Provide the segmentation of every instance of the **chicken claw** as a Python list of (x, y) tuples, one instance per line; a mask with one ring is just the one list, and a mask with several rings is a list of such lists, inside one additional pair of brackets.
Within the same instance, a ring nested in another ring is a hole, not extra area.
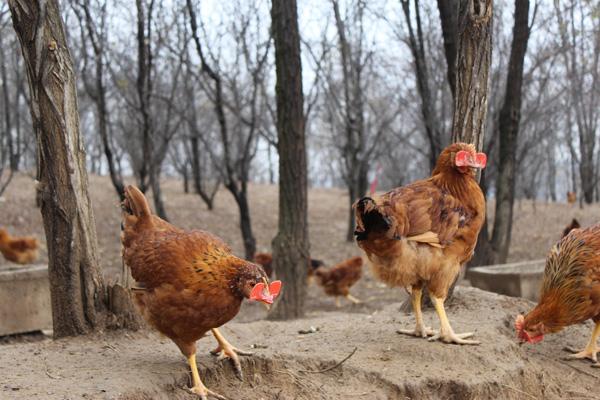
[(189, 354), (188, 361), (192, 375), (193, 387), (191, 388), (187, 388), (188, 391), (199, 396), (201, 400), (208, 400), (209, 396), (213, 397), (219, 400), (228, 400), (223, 396), (210, 390), (203, 384), (201, 380), (198, 372), (195, 353)]
[(237, 378), (241, 381), (243, 381), (243, 374), (240, 361), (238, 355), (245, 356), (250, 356), (254, 354), (254, 353), (246, 351), (240, 350), (234, 347), (221, 335), (219, 331), (215, 327), (212, 331), (216, 339), (219, 343), (218, 347), (215, 350), (211, 351), (211, 354), (217, 356), (217, 360), (221, 361), (228, 358), (230, 359), (233, 365)]
[(457, 334), (451, 331), (452, 332), (444, 332), (438, 333), (427, 340), (431, 341), (435, 341), (440, 340), (445, 343), (452, 343), (464, 345), (477, 345), (481, 342), (474, 340), (464, 340), (467, 338), (471, 337), (475, 334), (472, 332)]
[(440, 329), (438, 333), (427, 340), (432, 341), (440, 340), (445, 343), (452, 343), (464, 345), (477, 345), (481, 342), (474, 340), (467, 340), (465, 339), (471, 337), (475, 334), (473, 332), (457, 334), (453, 331), (446, 314), (444, 307), (444, 298), (439, 298), (432, 295), (431, 298), (437, 313), (440, 320)]
[(403, 334), (417, 337), (426, 338), (429, 336), (432, 336), (436, 334), (436, 331), (433, 330), (429, 327), (427, 327), (423, 325), (417, 325), (414, 330), (406, 329), (400, 329), (396, 331), (399, 334)]
[(596, 367), (600, 367), (600, 364), (598, 363), (597, 352), (600, 350), (595, 346), (589, 348), (587, 347), (583, 350), (580, 351), (570, 347), (565, 347), (564, 350), (569, 352), (574, 353), (565, 357), (565, 360), (584, 359), (588, 359), (594, 362), (592, 366)]

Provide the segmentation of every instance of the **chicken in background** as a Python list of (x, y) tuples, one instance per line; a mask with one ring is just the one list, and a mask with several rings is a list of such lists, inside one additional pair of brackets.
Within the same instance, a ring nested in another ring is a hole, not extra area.
[(563, 238), (569, 234), (572, 230), (581, 228), (581, 226), (577, 219), (573, 218), (570, 224), (566, 226), (564, 230), (563, 229), (562, 238)]
[[(354, 203), (357, 227), (355, 233), (358, 246), (364, 250), (371, 262), (375, 275), (390, 286), (406, 288), (410, 293), (416, 320), (415, 330), (402, 330), (398, 332), (421, 337), (434, 336), (428, 340), (441, 340), (446, 343), (479, 344), (473, 340), (467, 340), (473, 333), (456, 334), (450, 324), (445, 311), (444, 304), (449, 288), (456, 279), (462, 266), (472, 258), (478, 235), (482, 227), (485, 214), (485, 198), (475, 178), (477, 169), (485, 168), (486, 154), (476, 152), (474, 145), (463, 143), (454, 143), (441, 152), (431, 177), (393, 190), (378, 197), (365, 197)], [(435, 333), (424, 325), (421, 310), (421, 297), (424, 286), (428, 290), (440, 321), (440, 331)]]
[[(272, 265), (273, 259), (271, 253), (256, 253), (254, 257), (254, 262), (262, 266), (266, 273), (269, 278), (271, 278), (273, 274), (273, 269)], [(319, 266), (324, 265), (322, 261), (310, 258), (310, 267), (312, 267), (308, 269), (308, 276), (310, 277), (312, 273), (313, 269), (317, 268)]]
[(344, 297), (356, 305), (361, 301), (351, 295), (349, 291), (352, 286), (361, 278), (363, 261), (362, 257), (358, 256), (344, 261), (332, 267), (328, 268), (322, 265), (312, 268), (314, 277), (316, 281), (324, 290), (327, 295), (335, 297), (336, 306), (340, 308), (340, 296)]
[(567, 349), (574, 353), (569, 358), (578, 359), (588, 358), (594, 362), (593, 367), (600, 367), (597, 357), (598, 350), (597, 339), (600, 334), (600, 223), (589, 228), (573, 230), (553, 246), (547, 258), (539, 303), (536, 307), (524, 316), (520, 315), (516, 317), (515, 326), (520, 342), (537, 343), (543, 340), (544, 334), (558, 332), (567, 326), (581, 323), (589, 319), (594, 320), (595, 326), (587, 346), (581, 351)]
[(568, 204), (572, 205), (576, 203), (577, 199), (577, 197), (576, 193), (572, 191), (568, 191), (566, 194)]
[(2, 253), (6, 260), (20, 264), (27, 264), (35, 262), (38, 258), (38, 242), (36, 238), (32, 237), (19, 237), (17, 238), (11, 237), (5, 229), (0, 229), (0, 252)]
[(281, 281), (270, 282), (262, 267), (232, 255), (229, 247), (218, 237), (201, 230), (187, 231), (178, 228), (152, 214), (146, 199), (136, 187), (128, 186), (125, 192), (125, 199), (122, 204), (123, 213), (122, 232), (121, 236), (124, 262), (130, 268), (137, 285), (132, 290), (135, 301), (146, 321), (153, 327), (172, 340), (186, 357), (191, 369), (193, 386), (190, 390), (204, 400), (211, 396), (222, 399), (220, 395), (207, 389), (200, 379), (196, 363), (196, 341), (211, 330), (219, 346), (212, 353), (221, 359), (230, 358), (240, 380), (242, 372), (238, 355), (251, 355), (232, 346), (217, 329), (237, 315), (244, 298), (261, 302), (270, 307), (281, 288)]

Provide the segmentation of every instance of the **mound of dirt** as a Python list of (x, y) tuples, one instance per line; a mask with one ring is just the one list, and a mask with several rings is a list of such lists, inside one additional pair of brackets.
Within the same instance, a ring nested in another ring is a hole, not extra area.
[[(597, 398), (596, 387), (600, 374), (583, 361), (563, 361), (563, 346), (584, 346), (592, 325), (571, 327), (535, 346), (516, 344), (512, 324), (515, 315), (528, 309), (533, 305), (525, 300), (506, 297), (461, 286), (448, 312), (456, 332), (475, 331), (475, 338), (482, 341), (481, 346), (455, 346), (397, 334), (396, 329), (413, 327), (414, 317), (399, 312), (400, 303), (389, 304), (381, 310), (370, 313), (319, 312), (306, 319), (288, 322), (257, 321), (249, 323), (232, 322), (222, 329), (223, 334), (236, 346), (247, 349), (254, 348), (255, 356), (242, 358), (245, 382), (237, 381), (229, 364), (216, 362), (207, 352), (216, 344), (211, 337), (200, 340), (198, 358), (202, 378), (207, 386), (231, 399), (257, 400), (330, 399), (522, 399)], [(189, 375), (184, 358), (169, 340), (148, 332), (127, 333), (109, 332), (88, 337), (24, 344), (5, 345), (0, 348), (0, 399), (194, 399), (184, 389), (189, 383)], [(437, 328), (439, 321), (432, 310), (425, 311), (426, 321)]]

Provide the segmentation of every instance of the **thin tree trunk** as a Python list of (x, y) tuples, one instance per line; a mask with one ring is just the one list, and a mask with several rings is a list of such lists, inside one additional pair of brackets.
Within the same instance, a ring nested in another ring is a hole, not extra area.
[(19, 148), (15, 149), (15, 145), (13, 140), (12, 123), (11, 116), (12, 112), (11, 108), (6, 65), (6, 58), (3, 49), (0, 49), (0, 56), (1, 60), (0, 67), (0, 77), (2, 80), (2, 92), (4, 107), (5, 131), (5, 135), (6, 135), (9, 159), (9, 166), (11, 171), (18, 171), (18, 160), (17, 155)]
[(88, 180), (85, 165), (84, 146), (80, 135), (76, 85), (71, 57), (67, 48), (65, 34), (57, 0), (51, 0), (26, 3), (14, 0), (9, 0), (15, 30), (19, 38), (26, 66), (31, 97), (30, 104), (33, 126), (36, 133), (39, 154), (38, 189), (48, 249), (50, 285), (54, 332), (55, 337), (83, 334), (104, 326), (106, 314), (104, 285), (98, 264), (97, 243), (94, 218), (88, 193)]
[(515, 20), (513, 30), (513, 37), (510, 58), (508, 68), (507, 83), (503, 106), (500, 112), (498, 128), (499, 132), (499, 148), (498, 175), (496, 183), (496, 202), (494, 222), (492, 237), (492, 245), (494, 252), (494, 260), (489, 260), (488, 264), (506, 263), (511, 239), (515, 188), (515, 177), (517, 142), (520, 120), (524, 61), (529, 37), (528, 17), (529, 11), (529, 0), (515, 0)]
[(151, 167), (150, 172), (150, 184), (152, 189), (153, 199), (156, 214), (161, 218), (167, 221), (169, 220), (167, 215), (166, 210), (164, 203), (162, 194), (162, 190), (160, 182), (160, 165), (162, 165), (162, 160), (157, 166)]
[(421, 114), (429, 144), (429, 158), (430, 170), (433, 170), (437, 161), (437, 158), (442, 150), (440, 122), (434, 106), (434, 101), (430, 86), (428, 69), (425, 57), (425, 47), (421, 27), (419, 4), (417, 0), (414, 1), (415, 9), (415, 15), (417, 26), (417, 32), (414, 31), (412, 26), (409, 0), (402, 0), (401, 2), (407, 25), (409, 34), (409, 45), (413, 57), (417, 87), (421, 100)]
[(447, 62), (447, 77), (453, 99), (456, 97), (456, 63), (457, 51), (458, 29), (458, 13), (460, 0), (438, 0), (438, 8), (440, 15), (446, 62)]
[(278, 147), (279, 155), (279, 231), (272, 244), (273, 250), (274, 268), (278, 276), (286, 285), (282, 293), (281, 299), (275, 306), (270, 318), (279, 319), (298, 318), (304, 316), (304, 305), (306, 294), (306, 277), (309, 258), (309, 243), (307, 223), (307, 169), (305, 137), (305, 123), (303, 109), (302, 71), (301, 67), (300, 46), (296, 0), (273, 0), (271, 12), (272, 22), (272, 32), (275, 45)]
[(240, 215), (240, 228), (244, 245), (246, 259), (252, 260), (256, 251), (256, 240), (253, 234), (251, 220), (251, 216), (247, 196), (247, 192), (245, 188), (240, 190), (236, 187), (232, 185), (228, 185), (227, 187), (233, 195), (238, 207)]

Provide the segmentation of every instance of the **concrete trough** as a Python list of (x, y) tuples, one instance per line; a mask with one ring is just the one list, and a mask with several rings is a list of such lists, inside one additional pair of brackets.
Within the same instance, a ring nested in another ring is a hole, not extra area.
[(33, 265), (0, 270), (0, 336), (36, 331), (44, 329), (52, 329), (52, 321), (48, 269), (46, 265)]
[(542, 284), (545, 261), (544, 259), (529, 261), (472, 268), (468, 270), (468, 278), (473, 286), (485, 290), (510, 296), (526, 298), (533, 301), (539, 300), (540, 289)]

